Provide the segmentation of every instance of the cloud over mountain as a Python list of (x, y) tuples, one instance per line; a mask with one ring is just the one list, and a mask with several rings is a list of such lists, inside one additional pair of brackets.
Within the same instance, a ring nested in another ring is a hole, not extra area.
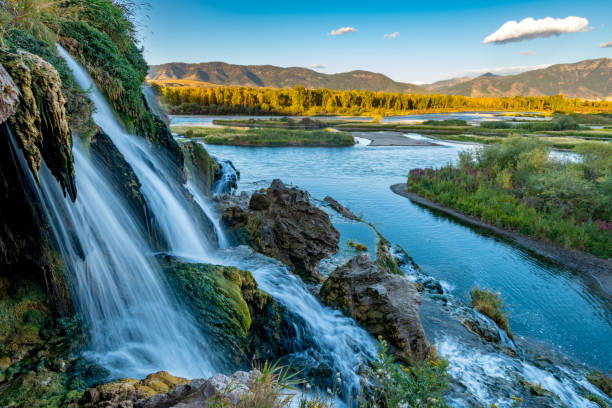
[(526, 18), (519, 22), (515, 21), (508, 21), (502, 25), (499, 29), (485, 38), (483, 43), (494, 43), (501, 44), (511, 42), (515, 42), (542, 37), (548, 37), (565, 33), (571, 33), (587, 31), (589, 22), (586, 18), (573, 16), (557, 19), (550, 17), (540, 19)]
[(602, 43), (598, 46), (601, 48), (611, 48), (612, 46), (612, 41), (608, 42)]

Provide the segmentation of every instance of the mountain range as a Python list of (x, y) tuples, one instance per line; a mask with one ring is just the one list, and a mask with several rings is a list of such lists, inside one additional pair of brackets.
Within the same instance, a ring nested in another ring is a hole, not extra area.
[(522, 96), (548, 96), (561, 94), (571, 98), (594, 99), (612, 99), (612, 59), (603, 58), (568, 64), (557, 64), (545, 68), (525, 72), (516, 75), (500, 76), (488, 73), (475, 78), (461, 77), (440, 81), (431, 84), (419, 85), (394, 81), (385, 75), (361, 70), (335, 74), (325, 74), (310, 69), (297, 67), (285, 68), (268, 65), (237, 65), (220, 62), (213, 62), (193, 64), (181, 63), (169, 63), (150, 67), (149, 80), (177, 86), (232, 86), (286, 88), (291, 88), (298, 84), (308, 88), (324, 88), (340, 90), (350, 90), (355, 89), (377, 91), (426, 94), (433, 93), (479, 97)]

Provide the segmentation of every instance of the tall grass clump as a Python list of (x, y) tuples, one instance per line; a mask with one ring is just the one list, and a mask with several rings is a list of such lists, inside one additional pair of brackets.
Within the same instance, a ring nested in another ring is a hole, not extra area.
[(471, 306), (494, 321), (498, 326), (504, 330), (511, 336), (508, 319), (504, 312), (502, 300), (498, 294), (491, 291), (476, 288), (471, 291)]

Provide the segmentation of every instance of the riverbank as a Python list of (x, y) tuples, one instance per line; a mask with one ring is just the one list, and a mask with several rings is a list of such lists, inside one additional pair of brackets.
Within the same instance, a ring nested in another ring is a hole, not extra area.
[(581, 251), (565, 248), (551, 243), (536, 239), (489, 224), (477, 218), (469, 216), (457, 211), (434, 202), (409, 191), (406, 184), (401, 183), (390, 186), (394, 193), (407, 198), (420, 205), (443, 213), (471, 225), (491, 232), (534, 253), (559, 263), (579, 272), (588, 274), (593, 278), (607, 298), (612, 299), (612, 261), (600, 258)]

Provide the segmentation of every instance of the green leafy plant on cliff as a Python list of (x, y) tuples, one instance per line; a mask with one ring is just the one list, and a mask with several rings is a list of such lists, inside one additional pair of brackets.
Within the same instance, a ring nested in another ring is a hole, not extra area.
[(367, 374), (367, 378), (371, 383), (371, 393), (364, 391), (359, 399), (361, 408), (376, 406), (390, 408), (448, 408), (444, 395), (449, 379), (447, 372), (448, 362), (434, 354), (427, 357), (424, 362), (416, 363), (409, 367), (397, 364), (389, 351), (388, 346), (385, 340), (379, 338), (378, 347), (378, 358), (373, 364), (373, 370)]
[(580, 160), (559, 160), (550, 157), (550, 150), (546, 142), (526, 137), (508, 137), (498, 145), (488, 146), (474, 152), (462, 152), (458, 165), (448, 165), (438, 169), (414, 169), (410, 171), (407, 187), (410, 191), (436, 202), (483, 220), (491, 224), (526, 235), (550, 241), (564, 247), (580, 249), (602, 257), (612, 257), (612, 153), (612, 143), (584, 143), (576, 146), (576, 151), (580, 156)]

